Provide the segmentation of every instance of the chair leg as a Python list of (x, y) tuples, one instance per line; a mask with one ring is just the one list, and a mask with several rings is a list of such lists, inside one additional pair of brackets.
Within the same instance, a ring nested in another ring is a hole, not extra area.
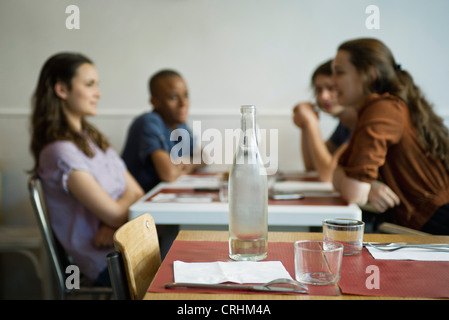
[(114, 294), (115, 300), (126, 300), (130, 299), (129, 289), (125, 271), (124, 270), (124, 265), (122, 257), (120, 253), (116, 252), (113, 252), (107, 255), (108, 268), (111, 280), (112, 288)]

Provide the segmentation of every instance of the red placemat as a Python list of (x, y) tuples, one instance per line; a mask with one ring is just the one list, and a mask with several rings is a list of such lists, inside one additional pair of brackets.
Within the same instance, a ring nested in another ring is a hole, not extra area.
[[(269, 205), (308, 205), (331, 206), (346, 206), (347, 204), (341, 197), (331, 196), (322, 196), (318, 197), (307, 197), (303, 199), (295, 200), (277, 200), (269, 199), (268, 202)], [(192, 188), (168, 188), (166, 189), (161, 189), (156, 193), (145, 199), (145, 201), (151, 201), (156, 196), (161, 193), (191, 195), (202, 196), (213, 195), (216, 200), (211, 201), (214, 202), (220, 202), (219, 197), (219, 192), (212, 189), (209, 191), (197, 191)]]
[(422, 261), (400, 260), (377, 260), (373, 258), (366, 248), (363, 248), (362, 253), (358, 255), (350, 256), (344, 256), (342, 264), (342, 269), (341, 278), (339, 284), (341, 291), (346, 294), (350, 294), (376, 296), (401, 297), (434, 298), (449, 298), (449, 262)]
[[(228, 242), (190, 241), (175, 241), (163, 262), (148, 291), (150, 292), (169, 293), (179, 292), (188, 293), (225, 293), (272, 294), (281, 294), (279, 293), (253, 292), (224, 290), (204, 289), (165, 289), (163, 285), (174, 281), (173, 268), (173, 262), (176, 260), (187, 262), (200, 262), (229, 261)], [(281, 261), (286, 269), (294, 279), (294, 274), (293, 243), (279, 242), (270, 242), (268, 248), (268, 253), (266, 261)], [(328, 286), (309, 286), (309, 294), (314, 295), (340, 295), (338, 285), (330, 285)]]
[[(343, 256), (341, 276), (338, 284), (341, 291), (346, 294), (375, 296), (396, 297), (441, 298), (449, 298), (449, 262), (410, 261), (398, 260), (375, 260), (368, 251), (364, 248), (361, 254), (352, 256)], [(175, 241), (150, 287), (148, 292), (174, 292), (174, 289), (164, 289), (165, 283), (174, 282), (173, 269), (173, 261), (178, 260), (189, 262), (229, 261), (228, 254), (228, 242), (190, 241)], [(267, 261), (281, 261), (290, 274), (294, 279), (294, 264), (293, 243), (287, 242), (269, 242)], [(338, 286), (308, 286), (310, 295), (339, 295)], [(243, 293), (244, 291), (226, 291), (198, 289), (180, 289), (176, 291), (181, 292), (234, 293)], [(377, 268), (379, 276), (378, 280), (379, 288), (374, 287), (376, 276), (371, 269), (373, 265)]]

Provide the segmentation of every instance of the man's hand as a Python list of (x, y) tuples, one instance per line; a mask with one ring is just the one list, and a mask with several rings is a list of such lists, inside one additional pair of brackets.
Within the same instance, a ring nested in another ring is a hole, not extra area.
[(299, 104), (294, 107), (293, 112), (293, 121), (295, 125), (302, 129), (303, 129), (312, 121), (316, 121), (316, 123), (319, 119), (318, 114), (314, 109), (314, 105), (308, 102), (304, 102)]

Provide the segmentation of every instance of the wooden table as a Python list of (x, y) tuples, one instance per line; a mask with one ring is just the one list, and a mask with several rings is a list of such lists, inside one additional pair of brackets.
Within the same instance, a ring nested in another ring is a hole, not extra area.
[[(148, 300), (312, 300), (316, 299), (335, 300), (344, 300), (348, 299), (352, 300), (369, 299), (412, 299), (410, 298), (380, 297), (370, 296), (351, 295), (327, 296), (303, 295), (249, 294), (229, 294), (207, 293), (185, 293), (178, 291), (170, 293), (156, 293), (148, 292), (143, 299)], [(365, 234), (364, 241), (379, 242), (397, 242), (420, 243), (449, 243), (449, 236), (429, 236), (407, 235), (371, 234)], [(222, 231), (195, 231), (181, 230), (175, 241), (228, 241), (228, 232)], [(299, 240), (322, 240), (322, 233), (274, 232), (269, 232), (269, 242), (293, 242)]]

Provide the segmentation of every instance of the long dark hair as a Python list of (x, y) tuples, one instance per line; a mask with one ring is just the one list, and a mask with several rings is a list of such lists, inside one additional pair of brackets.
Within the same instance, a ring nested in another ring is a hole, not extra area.
[[(398, 97), (404, 101), (408, 107), (410, 112), (411, 120), (423, 144), (436, 158), (441, 160), (449, 173), (449, 130), (444, 124), (443, 119), (436, 114), (431, 103), (429, 103), (420, 89), (415, 83), (411, 75), (396, 62), (392, 53), (386, 45), (377, 39), (367, 38), (363, 39), (357, 39), (348, 41), (340, 45), (338, 49), (348, 52), (351, 58), (351, 62), (362, 76), (364, 79), (364, 89), (366, 93), (389, 93)], [(373, 71), (372, 67), (376, 73), (375, 80), (370, 80), (368, 75)]]
[(45, 63), (41, 70), (36, 88), (32, 98), (31, 135), (31, 143), (30, 147), (34, 160), (34, 166), (31, 172), (35, 173), (39, 166), (39, 155), (43, 148), (50, 143), (56, 141), (63, 140), (72, 142), (89, 157), (93, 157), (93, 150), (90, 148), (88, 139), (85, 134), (104, 151), (109, 147), (109, 143), (105, 137), (92, 125), (88, 123), (84, 118), (82, 121), (82, 129), (83, 133), (77, 132), (70, 127), (62, 108), (62, 100), (56, 95), (54, 87), (57, 82), (61, 82), (65, 84), (70, 91), (72, 79), (81, 65), (85, 63), (93, 64), (91, 60), (81, 54), (73, 53), (59, 53), (49, 58)]

